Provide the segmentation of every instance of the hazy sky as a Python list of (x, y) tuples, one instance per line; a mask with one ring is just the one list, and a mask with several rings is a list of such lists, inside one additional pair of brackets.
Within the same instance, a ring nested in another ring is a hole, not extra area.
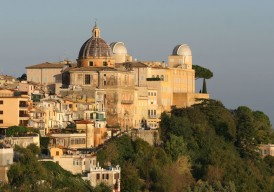
[[(101, 37), (109, 43), (116, 41), (121, 41), (125, 43), (129, 53), (139, 60), (149, 60), (166, 61), (176, 44), (187, 43), (191, 47), (193, 56), (193, 63), (209, 68), (214, 72), (214, 77), (206, 83), (212, 99), (219, 99), (229, 108), (233, 109), (243, 104), (254, 110), (264, 111), (274, 123), (274, 74), (274, 0), (257, 1), (253, 0), (169, 0), (140, 0), (136, 1), (124, 0), (107, 1), (75, 0), (0, 0), (0, 73), (18, 76), (26, 72), (25, 67), (31, 65), (49, 61), (53, 62), (66, 58), (75, 61), (82, 43), (91, 36), (91, 31), (96, 17), (101, 31)], [(197, 82), (197, 88), (201, 88), (202, 82)]]

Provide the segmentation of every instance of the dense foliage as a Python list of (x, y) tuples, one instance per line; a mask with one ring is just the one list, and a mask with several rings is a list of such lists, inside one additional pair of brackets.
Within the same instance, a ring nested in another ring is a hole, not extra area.
[[(223, 192), (234, 192), (238, 191), (245, 192), (253, 191), (264, 192), (274, 192), (274, 157), (268, 156), (263, 159), (258, 154), (258, 144), (274, 143), (274, 134), (269, 119), (263, 112), (253, 111), (247, 107), (241, 106), (234, 110), (229, 110), (223, 106), (221, 102), (213, 100), (203, 100), (199, 103), (189, 108), (178, 108), (174, 107), (170, 113), (162, 113), (159, 132), (162, 143), (157, 146), (152, 146), (140, 139), (132, 140), (129, 135), (124, 135), (111, 141), (101, 150), (96, 155), (101, 165), (121, 165), (121, 192), (147, 192), (151, 191), (164, 192), (212, 192), (216, 191)], [(92, 188), (78, 176), (73, 175), (69, 172), (65, 171), (57, 164), (50, 162), (37, 162), (37, 156), (41, 152), (32, 145), (26, 149), (16, 148), (17, 161), (11, 168), (8, 175), (11, 184), (2, 186), (1, 191), (91, 191), (104, 192), (111, 191), (109, 187), (102, 185)]]
[(8, 174), (9, 184), (4, 184), (0, 185), (0, 191), (10, 192), (23, 191), (34, 191), (32, 192), (41, 191), (45, 192), (58, 191), (71, 192), (80, 191), (87, 192), (85, 191), (94, 192), (111, 192), (111, 188), (103, 184), (98, 185), (95, 188), (91, 187), (89, 183), (84, 181), (79, 175), (74, 175), (70, 172), (63, 169), (57, 164), (53, 162), (47, 161), (38, 161), (38, 157), (40, 154), (40, 150), (36, 145), (31, 144), (26, 148), (15, 147), (15, 162), (10, 168)]
[(253, 111), (246, 107), (239, 107), (235, 110), (229, 110), (224, 107), (221, 102), (212, 100), (204, 100), (204, 101), (190, 108), (175, 108), (169, 113), (162, 114), (160, 126), (160, 135), (163, 142), (162, 146), (151, 146), (143, 140), (139, 139), (132, 141), (129, 136), (125, 135), (107, 145), (105, 149), (101, 150), (98, 154), (98, 158), (102, 164), (120, 164), (122, 167), (122, 176), (121, 191), (128, 191), (132, 192), (143, 191), (155, 191), (159, 192), (163, 191), (175, 192), (186, 191), (205, 192), (218, 191), (225, 192), (242, 191), (240, 192), (259, 191), (266, 192), (274, 191), (273, 183), (274, 157), (268, 157), (264, 159), (260, 159), (257, 149), (258, 144), (273, 142), (273, 132), (268, 118), (263, 112)]
[(195, 71), (195, 78), (198, 79), (198, 78), (209, 79), (213, 77), (213, 72), (210, 70), (206, 68), (202, 67), (198, 65), (193, 65), (192, 67)]
[(24, 136), (28, 135), (40, 133), (39, 132), (37, 129), (29, 128), (28, 128), (24, 126), (11, 126), (10, 128), (9, 126), (7, 130), (6, 128), (6, 136), (9, 137)]

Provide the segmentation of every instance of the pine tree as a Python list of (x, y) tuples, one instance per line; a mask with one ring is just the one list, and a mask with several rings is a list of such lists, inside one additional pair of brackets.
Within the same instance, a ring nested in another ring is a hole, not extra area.
[(203, 82), (202, 93), (207, 93), (206, 81), (204, 77)]

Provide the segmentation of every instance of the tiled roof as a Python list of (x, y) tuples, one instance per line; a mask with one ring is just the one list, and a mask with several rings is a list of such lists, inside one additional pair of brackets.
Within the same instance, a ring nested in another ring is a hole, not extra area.
[(86, 41), (82, 46), (80, 50), (78, 58), (98, 57), (110, 57), (112, 56), (112, 52), (109, 45), (102, 39), (100, 38), (96, 38), (92, 37)]
[(44, 63), (38, 64), (26, 67), (26, 69), (32, 69), (47, 68), (58, 68), (62, 69), (65, 64), (63, 63), (54, 63), (46, 62)]
[(128, 65), (133, 68), (144, 68), (149, 67), (147, 65), (141, 62), (125, 62), (123, 63), (116, 63), (115, 66), (118, 67), (122, 67), (120, 66), (126, 67)]
[(68, 71), (117, 71), (117, 69), (110, 67), (76, 67), (68, 69)]

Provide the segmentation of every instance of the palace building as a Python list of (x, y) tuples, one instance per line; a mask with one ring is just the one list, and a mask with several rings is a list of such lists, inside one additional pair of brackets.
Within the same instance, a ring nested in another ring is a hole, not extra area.
[[(64, 64), (49, 68), (49, 66), (46, 71), (50, 74), (50, 69), (55, 70), (60, 68), (60, 75), (54, 74), (59, 79), (55, 83), (55, 93), (64, 98), (76, 98), (85, 102), (89, 101), (89, 107), (90, 112), (80, 118), (90, 120), (96, 114), (103, 114), (107, 127), (118, 127), (123, 130), (127, 130), (133, 128), (158, 128), (161, 112), (171, 110), (171, 106), (184, 107), (188, 107), (196, 103), (199, 98), (209, 99), (209, 94), (195, 93), (195, 72), (192, 68), (192, 53), (190, 47), (186, 44), (180, 44), (176, 46), (168, 57), (168, 63), (160, 62), (133, 61), (132, 56), (128, 54), (127, 48), (123, 42), (115, 42), (108, 44), (101, 36), (100, 28), (95, 24), (91, 32), (91, 37), (83, 43), (80, 49), (76, 64)], [(47, 78), (39, 76), (39, 81)], [(27, 67), (27, 70), (33, 69), (36, 67)], [(42, 69), (38, 66), (41, 74)], [(34, 77), (31, 81), (35, 81)]]

